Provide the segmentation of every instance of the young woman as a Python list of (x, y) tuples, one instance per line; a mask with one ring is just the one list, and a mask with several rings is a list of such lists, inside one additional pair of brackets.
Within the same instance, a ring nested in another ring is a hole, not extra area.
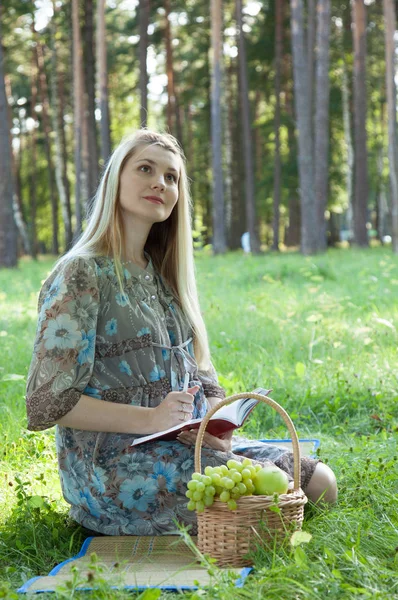
[[(161, 431), (189, 419), (204, 416), (208, 407), (225, 397), (211, 360), (206, 330), (199, 306), (195, 277), (191, 224), (192, 208), (183, 152), (173, 136), (142, 129), (121, 142), (111, 156), (99, 186), (85, 231), (74, 247), (58, 261), (42, 288), (38, 305), (39, 316), (33, 355), (28, 377), (26, 398), (29, 430), (42, 430), (56, 425), (56, 444), (62, 489), (73, 519), (90, 530), (107, 535), (156, 535), (176, 530), (175, 521), (193, 525), (191, 532), (195, 534), (196, 514), (187, 510), (186, 486), (194, 469), (193, 453), (196, 434), (187, 432), (172, 442), (154, 442), (131, 448), (132, 441), (138, 436)], [(302, 458), (302, 487), (314, 501), (323, 493), (328, 502), (336, 498), (336, 482), (332, 471), (318, 460)], [(205, 434), (202, 466), (224, 464), (234, 455), (232, 434), (221, 439)], [(292, 478), (292, 454), (282, 449), (254, 443), (246, 454), (263, 462), (270, 458)], [(182, 392), (185, 373), (189, 373), (188, 392)]]

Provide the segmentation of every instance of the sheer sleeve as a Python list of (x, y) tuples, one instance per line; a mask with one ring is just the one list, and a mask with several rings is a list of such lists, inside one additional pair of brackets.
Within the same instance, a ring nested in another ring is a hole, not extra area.
[(43, 430), (52, 426), (75, 406), (79, 400), (91, 377), (94, 362), (96, 331), (99, 300), (99, 292), (94, 261), (76, 257), (51, 274), (44, 284), (39, 295), (38, 310), (39, 315), (32, 358), (27, 378), (26, 403), (29, 430)]
[(218, 378), (216, 371), (212, 362), (210, 362), (210, 367), (207, 371), (201, 370), (198, 371), (198, 377), (202, 384), (205, 396), (208, 397), (216, 397), (222, 399), (226, 398), (226, 393), (224, 389), (219, 385)]

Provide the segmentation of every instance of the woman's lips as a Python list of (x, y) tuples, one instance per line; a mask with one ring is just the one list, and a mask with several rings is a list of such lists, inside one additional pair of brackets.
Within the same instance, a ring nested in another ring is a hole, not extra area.
[(157, 204), (163, 204), (163, 202), (159, 200), (155, 200), (154, 198), (145, 197), (149, 202)]

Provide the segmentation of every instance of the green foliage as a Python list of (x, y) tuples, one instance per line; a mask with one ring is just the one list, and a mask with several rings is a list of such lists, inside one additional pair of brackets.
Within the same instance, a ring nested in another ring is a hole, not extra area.
[[(284, 544), (267, 548), (260, 543), (253, 558), (256, 569), (242, 588), (234, 588), (234, 579), (209, 563), (215, 581), (211, 589), (185, 593), (188, 600), (198, 600), (205, 592), (208, 599), (297, 599), (396, 598), (398, 527), (396, 500), (398, 492), (397, 434), (398, 422), (395, 365), (398, 316), (394, 293), (398, 282), (398, 259), (382, 248), (358, 251), (330, 251), (321, 257), (305, 258), (296, 254), (246, 256), (239, 252), (213, 258), (205, 251), (198, 252), (196, 259), (201, 300), (219, 380), (229, 394), (269, 385), (274, 389), (272, 396), (290, 413), (300, 437), (321, 437), (320, 458), (335, 470), (339, 488), (339, 503), (328, 510), (311, 504), (306, 510), (303, 532), (310, 535), (298, 538), (286, 537)], [(26, 376), (36, 325), (37, 292), (53, 262), (48, 259), (35, 263), (24, 259), (18, 269), (0, 271), (0, 335), (2, 351), (0, 358), (0, 434), (2, 441), (0, 498), (0, 598), (15, 598), (15, 589), (32, 576), (47, 574), (56, 564), (77, 553), (85, 537), (82, 529), (68, 518), (66, 502), (62, 498), (56, 465), (53, 429), (38, 433), (27, 431), (24, 404), (24, 380), (9, 375)], [(287, 433), (278, 416), (262, 405), (256, 408), (245, 427), (246, 434), (255, 437), (284, 438)], [(93, 555), (91, 572), (98, 589), (89, 598), (132, 598), (131, 592), (110, 590), (110, 581)], [(42, 594), (41, 598), (84, 598), (88, 594), (74, 591), (82, 577), (77, 572), (54, 594)], [(132, 595), (147, 600), (153, 592)], [(158, 597), (172, 599), (179, 595), (163, 593)]]

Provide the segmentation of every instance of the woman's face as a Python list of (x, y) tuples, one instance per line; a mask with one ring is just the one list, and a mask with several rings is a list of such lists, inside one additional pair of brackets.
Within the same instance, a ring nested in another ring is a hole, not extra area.
[[(178, 185), (180, 174), (180, 161), (177, 155), (156, 145), (144, 145), (139, 147), (134, 155), (129, 158), (124, 167), (120, 177), (120, 190), (119, 199), (122, 213), (133, 216), (151, 224), (164, 221), (169, 217), (178, 199)], [(149, 197), (160, 199), (157, 203)]]

